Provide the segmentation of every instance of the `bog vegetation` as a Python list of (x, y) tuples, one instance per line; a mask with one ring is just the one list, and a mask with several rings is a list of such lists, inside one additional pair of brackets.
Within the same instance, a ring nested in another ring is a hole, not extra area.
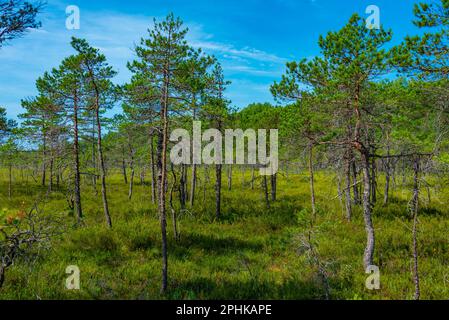
[[(23, 100), (20, 125), (8, 118), (4, 107), (0, 111), (1, 146), (0, 197), (0, 298), (5, 299), (406, 299), (446, 299), (449, 295), (449, 209), (449, 0), (416, 4), (414, 23), (425, 31), (419, 36), (408, 36), (400, 45), (391, 46), (392, 30), (367, 28), (364, 19), (354, 14), (345, 26), (318, 38), (319, 56), (287, 64), (285, 75), (270, 87), (277, 104), (254, 104), (237, 111), (226, 97), (227, 80), (218, 59), (190, 46), (186, 39), (188, 29), (172, 13), (162, 21), (157, 21), (134, 49), (136, 59), (127, 63), (132, 76), (128, 83), (118, 85), (113, 82), (116, 73), (103, 54), (84, 39), (72, 38), (73, 54), (35, 81), (39, 95)], [(204, 129), (280, 129), (279, 172), (271, 176), (261, 176), (257, 165), (173, 165), (170, 161), (170, 132), (177, 127), (192, 131), (192, 121), (201, 121)], [(37, 19), (42, 6), (17, 0), (0, 2), (0, 46), (40, 25)], [(77, 265), (81, 273), (81, 290), (66, 290), (66, 266)], [(380, 269), (380, 289), (366, 289), (367, 270), (374, 265)], [(121, 112), (111, 118), (109, 110), (119, 105)]]

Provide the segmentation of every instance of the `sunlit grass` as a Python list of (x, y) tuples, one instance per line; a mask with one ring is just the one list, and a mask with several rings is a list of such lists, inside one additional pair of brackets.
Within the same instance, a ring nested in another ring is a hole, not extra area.
[[(1, 219), (20, 210), (29, 210), (37, 201), (42, 211), (65, 215), (70, 229), (61, 239), (56, 239), (52, 251), (44, 253), (33, 265), (18, 263), (8, 271), (4, 288), (0, 290), (0, 299), (320, 299), (324, 297), (324, 290), (316, 269), (300, 251), (297, 235), (305, 231), (301, 218), (309, 215), (310, 194), (307, 175), (279, 175), (278, 200), (267, 210), (259, 180), (255, 184), (255, 190), (251, 190), (249, 171), (245, 176), (245, 184), (242, 183), (242, 174), (235, 170), (232, 191), (228, 191), (224, 175), (223, 198), (223, 216), (220, 222), (214, 220), (213, 174), (204, 196), (202, 184), (198, 189), (196, 206), (180, 217), (181, 240), (177, 243), (173, 238), (170, 218), (168, 222), (169, 242), (169, 290), (166, 296), (160, 296), (161, 259), (160, 230), (156, 208), (151, 202), (151, 186), (136, 183), (133, 199), (128, 201), (128, 187), (118, 173), (108, 179), (109, 198), (114, 230), (108, 230), (105, 225), (100, 195), (96, 196), (87, 179), (82, 185), (85, 226), (81, 228), (72, 228), (76, 220), (68, 207), (63, 187), (46, 196), (47, 189), (32, 180), (22, 181), (19, 175), (14, 181), (13, 198), (8, 198), (6, 175), (1, 176)], [(316, 231), (317, 249), (328, 270), (332, 299), (410, 299), (413, 295), (410, 221), (407, 211), (407, 203), (410, 197), (410, 182), (396, 184), (391, 203), (385, 207), (379, 202), (375, 209), (374, 223), (376, 230), (377, 241), (375, 262), (381, 269), (381, 291), (368, 291), (365, 287), (366, 274), (361, 263), (366, 238), (360, 208), (355, 208), (353, 223), (344, 221), (344, 209), (337, 196), (336, 178), (330, 173), (322, 172), (317, 175), (316, 191), (319, 210)], [(423, 207), (420, 217), (419, 249), (423, 299), (447, 299), (449, 295), (449, 237), (448, 185), (431, 192), (431, 204), (426, 204), (427, 193), (423, 192)], [(77, 265), (81, 271), (81, 291), (69, 291), (65, 289), (65, 268), (70, 265)], [(379, 185), (379, 198), (382, 198), (383, 185)]]

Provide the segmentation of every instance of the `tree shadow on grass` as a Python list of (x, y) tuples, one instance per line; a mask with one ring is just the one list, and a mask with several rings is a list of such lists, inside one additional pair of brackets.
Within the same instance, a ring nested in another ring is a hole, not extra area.
[(242, 240), (232, 237), (219, 238), (211, 235), (206, 235), (195, 233), (182, 235), (182, 240), (170, 247), (170, 255), (177, 257), (185, 257), (187, 252), (192, 248), (206, 251), (208, 255), (224, 255), (228, 253), (234, 253), (240, 251), (246, 251), (248, 250), (256, 252), (263, 250), (263, 244), (254, 241)]
[(325, 295), (322, 285), (314, 279), (302, 280), (294, 279), (279, 283), (265, 279), (259, 279), (255, 278), (242, 281), (214, 281), (208, 278), (201, 277), (185, 281), (181, 280), (173, 283), (171, 292), (168, 299), (214, 299), (225, 300), (273, 300), (277, 299), (294, 300), (313, 300), (324, 299)]

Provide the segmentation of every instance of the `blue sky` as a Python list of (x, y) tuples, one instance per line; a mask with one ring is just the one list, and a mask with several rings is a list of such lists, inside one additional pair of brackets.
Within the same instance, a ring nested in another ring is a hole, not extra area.
[[(124, 0), (69, 0), (47, 0), (45, 12), (40, 16), (43, 26), (40, 30), (34, 31), (0, 49), (0, 106), (6, 107), (9, 115), (14, 118), (21, 113), (20, 99), (36, 95), (35, 80), (45, 72), (58, 65), (63, 58), (73, 53), (69, 45), (71, 36), (84, 37), (94, 46), (100, 48), (118, 72), (115, 83), (125, 83), (130, 76), (125, 63), (133, 59), (133, 47), (152, 25), (153, 17), (161, 18), (172, 12), (183, 19), (190, 30), (188, 40), (194, 47), (201, 47), (207, 52), (216, 56), (223, 65), (227, 78), (232, 81), (227, 94), (234, 106), (241, 108), (252, 102), (273, 102), (268, 87), (282, 75), (287, 61), (311, 57), (320, 53), (317, 44), (318, 36), (332, 30), (339, 30), (355, 12), (365, 17), (366, 6), (374, 4), (380, 8), (381, 22), (384, 26), (393, 29), (394, 34), (393, 43), (399, 43), (406, 34), (414, 34), (418, 32), (411, 22), (414, 0), (267, 0)], [(66, 30), (65, 25), (66, 16), (65, 9), (69, 5), (77, 5), (81, 11), (81, 30)]]

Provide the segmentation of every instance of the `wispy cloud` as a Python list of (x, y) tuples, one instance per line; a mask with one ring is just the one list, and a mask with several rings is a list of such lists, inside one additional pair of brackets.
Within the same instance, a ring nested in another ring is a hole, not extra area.
[[(66, 30), (65, 25), (65, 12), (61, 3), (54, 3), (43, 19), (44, 28), (30, 32), (23, 39), (18, 39), (9, 46), (3, 47), (0, 51), (0, 105), (5, 105), (10, 115), (15, 116), (22, 112), (19, 100), (37, 94), (34, 86), (35, 80), (45, 72), (57, 66), (63, 58), (74, 52), (70, 47), (70, 38), (73, 36), (86, 38), (92, 45), (98, 48), (107, 56), (108, 60), (119, 73), (114, 81), (121, 83), (128, 81), (130, 76), (125, 64), (134, 58), (133, 48), (153, 25), (153, 17), (141, 15), (131, 15), (114, 12), (90, 12), (85, 10), (81, 10), (81, 30)], [(229, 43), (223, 43), (215, 40), (213, 35), (204, 31), (205, 27), (199, 24), (186, 22), (190, 31), (188, 37), (189, 43), (194, 47), (204, 49), (207, 53), (215, 55), (223, 64), (225, 71), (234, 83), (229, 89), (230, 96), (238, 97), (235, 102), (242, 106), (247, 103), (251, 93), (259, 92), (260, 87), (258, 76), (266, 82), (266, 78), (278, 75), (280, 66), (284, 64), (285, 59), (274, 54), (249, 47), (238, 48)], [(245, 82), (244, 89), (236, 83), (235, 79), (239, 79), (245, 74), (252, 77), (251, 81)], [(245, 89), (244, 95), (240, 92)]]

